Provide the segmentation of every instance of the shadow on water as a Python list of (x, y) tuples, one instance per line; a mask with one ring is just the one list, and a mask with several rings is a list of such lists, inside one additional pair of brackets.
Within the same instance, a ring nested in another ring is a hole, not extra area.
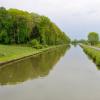
[(69, 47), (70, 46), (63, 46), (50, 50), (38, 55), (25, 59), (24, 59), (20, 61), (8, 64), (1, 66), (0, 67), (1, 67), (0, 70), (0, 84), (2, 85), (13, 84), (17, 84), (21, 82), (23, 82), (30, 79), (30, 80), (35, 79), (40, 77), (44, 77), (49, 74), (50, 71), (54, 66), (60, 59), (63, 55), (64, 57), (64, 55), (67, 49), (68, 51)]
[(86, 55), (87, 55), (88, 59), (92, 60), (92, 61), (96, 66), (98, 70), (100, 70), (100, 66), (96, 64), (96, 58), (95, 60), (92, 56), (91, 58), (91, 55), (88, 54), (84, 48), (83, 51)]

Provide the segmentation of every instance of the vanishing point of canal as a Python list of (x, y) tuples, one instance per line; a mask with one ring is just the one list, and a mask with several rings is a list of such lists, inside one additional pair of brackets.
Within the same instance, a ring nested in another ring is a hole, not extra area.
[(36, 55), (33, 57), (28, 58), (20, 61), (5, 65), (1, 66), (0, 71), (0, 100), (100, 100), (100, 72), (96, 66), (83, 51), (81, 47), (77, 46), (76, 47), (72, 46), (71, 47), (70, 49), (69, 49), (65, 47), (60, 47), (56, 49), (45, 52), (39, 55)]

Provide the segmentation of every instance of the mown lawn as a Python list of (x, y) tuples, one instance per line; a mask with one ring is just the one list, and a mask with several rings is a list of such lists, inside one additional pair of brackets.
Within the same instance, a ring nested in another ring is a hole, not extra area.
[(28, 56), (29, 55), (34, 54), (40, 51), (41, 50), (34, 49), (36, 48), (22, 46), (16, 45), (0, 45), (0, 62), (7, 61), (14, 59), (16, 59), (20, 58), (24, 56)]
[(0, 43), (0, 63), (9, 61), (18, 59), (24, 57), (31, 55), (35, 55), (34, 54), (42, 52), (48, 50), (52, 48), (55, 48), (61, 46), (63, 45), (54, 46), (50, 46), (40, 49), (36, 49), (31, 47), (16, 45), (1, 45)]

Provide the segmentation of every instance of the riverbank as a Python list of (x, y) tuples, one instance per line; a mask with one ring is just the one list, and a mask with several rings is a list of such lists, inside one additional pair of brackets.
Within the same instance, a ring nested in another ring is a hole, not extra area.
[(18, 60), (28, 57), (35, 55), (48, 50), (51, 49), (56, 48), (60, 46), (63, 46), (61, 45), (53, 46), (49, 46), (42, 49), (36, 49), (31, 47), (16, 45), (0, 45), (0, 65), (2, 65), (6, 63), (12, 62)]
[(100, 44), (99, 42), (97, 45), (94, 46), (100, 48)]
[(100, 66), (100, 51), (97, 47), (97, 50), (96, 48), (91, 46), (91, 47), (87, 45), (82, 45), (81, 43), (80, 47), (81, 46), (86, 54), (95, 62), (97, 66)]

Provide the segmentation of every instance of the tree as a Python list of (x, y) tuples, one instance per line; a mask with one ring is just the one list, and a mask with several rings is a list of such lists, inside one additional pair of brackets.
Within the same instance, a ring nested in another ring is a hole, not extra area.
[(1, 7), (0, 10), (0, 43), (9, 44), (14, 44), (12, 43), (20, 44), (24, 43), (24, 44), (33, 40), (34, 39), (36, 39), (40, 45), (55, 45), (62, 44), (66, 43), (66, 44), (70, 43), (70, 40), (68, 36), (58, 28), (58, 26), (54, 23), (47, 17), (38, 15), (39, 14), (31, 13), (24, 11), (16, 9), (11, 9), (7, 10), (3, 7)]
[(98, 43), (99, 41), (99, 37), (98, 33), (94, 32), (90, 32), (88, 35), (88, 40), (91, 45), (94, 45)]

